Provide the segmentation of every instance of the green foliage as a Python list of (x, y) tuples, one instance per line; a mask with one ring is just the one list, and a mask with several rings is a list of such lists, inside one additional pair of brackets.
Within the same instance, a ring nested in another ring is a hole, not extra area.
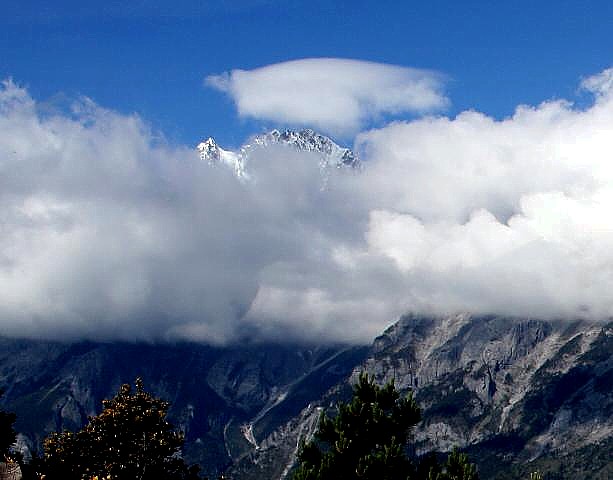
[(439, 472), (436, 466), (431, 469), (427, 480), (478, 480), (478, 476), (475, 465), (470, 463), (466, 454), (458, 452), (455, 448), (449, 456), (443, 470)]
[(103, 410), (98, 416), (90, 417), (89, 422), (82, 430), (75, 433), (67, 432), (53, 434), (45, 440), (43, 466), (48, 479), (89, 479), (93, 477), (132, 480), (151, 478), (178, 479), (198, 478), (193, 470), (188, 469), (180, 456), (183, 438), (166, 419), (169, 404), (144, 391), (142, 381), (137, 378), (135, 394), (130, 385), (124, 384), (113, 399), (103, 401)]
[[(0, 409), (0, 461), (9, 458), (10, 450), (16, 440), (16, 432), (13, 427), (13, 425), (16, 419), (16, 415), (13, 413), (2, 411)], [(0, 397), (3, 393), (0, 389)]]
[(338, 405), (338, 414), (332, 418), (322, 413), (318, 430), (313, 441), (303, 444), (299, 456), (300, 465), (294, 474), (294, 480), (405, 480), (409, 479), (438, 480), (478, 480), (475, 467), (467, 461), (466, 455), (453, 451), (444, 467), (439, 466), (434, 456), (427, 456), (420, 462), (412, 462), (405, 453), (411, 430), (421, 419), (420, 409), (411, 395), (401, 398), (392, 381), (381, 388), (365, 374), (361, 374), (354, 388), (353, 397), (350, 403)]

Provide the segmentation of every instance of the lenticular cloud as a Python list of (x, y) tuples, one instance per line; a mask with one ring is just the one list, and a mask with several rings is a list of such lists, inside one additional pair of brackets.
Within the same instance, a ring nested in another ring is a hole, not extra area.
[(250, 70), (236, 70), (220, 75), (211, 76), (206, 79), (207, 84), (232, 96), (240, 115), (293, 125), (314, 127), (322, 131), (340, 134), (354, 133), (369, 120), (384, 114), (421, 113), (439, 110), (447, 106), (447, 100), (442, 92), (443, 76), (431, 71), (363, 61), (331, 58), (312, 58), (285, 62)]
[(24, 89), (6, 81), (0, 89), (0, 321), (2, 333), (13, 336), (144, 340), (187, 339), (221, 344), (246, 339), (366, 342), (406, 311), (444, 313), (462, 311), (546, 317), (608, 319), (613, 313), (613, 152), (613, 93), (609, 70), (581, 82), (594, 96), (593, 105), (579, 110), (566, 100), (518, 107), (514, 115), (501, 121), (471, 110), (454, 118), (430, 117), (395, 123), (358, 135), (355, 147), (362, 153), (361, 171), (331, 170), (323, 189), (318, 155), (276, 145), (253, 149), (246, 165), (250, 181), (239, 181), (231, 169), (202, 162), (192, 147), (160, 144), (141, 119), (106, 110), (87, 100), (76, 101), (74, 111), (40, 114), (37, 103)]

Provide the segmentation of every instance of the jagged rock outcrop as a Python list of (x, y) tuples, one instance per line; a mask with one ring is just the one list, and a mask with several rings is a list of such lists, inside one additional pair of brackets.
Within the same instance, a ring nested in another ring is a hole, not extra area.
[(437, 318), (410, 315), (403, 318), (375, 341), (372, 354), (363, 366), (382, 382), (395, 379), (401, 389), (412, 389), (424, 412), (425, 421), (416, 436), (421, 451), (434, 450), (449, 450), (454, 444), (465, 447), (492, 440), (498, 436), (511, 436), (519, 440), (513, 458), (528, 461), (551, 452), (565, 453), (613, 436), (613, 418), (609, 415), (613, 406), (613, 392), (607, 390), (613, 378), (613, 328), (609, 325), (581, 321), (571, 322), (548, 322), (531, 319), (485, 316), (460, 315)]
[(281, 131), (275, 129), (253, 137), (236, 151), (222, 149), (211, 136), (196, 146), (201, 160), (213, 165), (221, 164), (231, 169), (239, 179), (245, 181), (250, 178), (248, 169), (249, 159), (254, 152), (272, 146), (281, 146), (300, 152), (311, 152), (318, 158), (320, 170), (325, 178), (331, 168), (349, 168), (356, 169), (360, 168), (360, 162), (358, 157), (351, 149), (340, 146), (328, 137), (320, 134), (310, 129), (305, 129), (297, 131), (288, 129)]

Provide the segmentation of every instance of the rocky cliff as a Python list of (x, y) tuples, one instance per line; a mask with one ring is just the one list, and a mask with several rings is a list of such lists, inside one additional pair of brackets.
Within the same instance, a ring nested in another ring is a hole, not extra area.
[(454, 445), (466, 449), (479, 465), (483, 479), (526, 478), (528, 472), (538, 469), (548, 473), (550, 478), (609, 478), (612, 467), (610, 457), (613, 435), (613, 325), (581, 321), (567, 322), (493, 316), (456, 315), (444, 317), (406, 315), (375, 340), (366, 358), (345, 382), (334, 386), (320, 401), (310, 405), (297, 417), (263, 443), (268, 448), (253, 457), (253, 471), (267, 464), (290, 464), (293, 452), (281, 446), (296, 444), (297, 436), (310, 434), (319, 409), (325, 408), (339, 398), (347, 398), (349, 387), (360, 371), (366, 370), (381, 383), (394, 380), (398, 388), (405, 392), (412, 391), (423, 410), (424, 420), (415, 434), (415, 454), (431, 451), (448, 452)]

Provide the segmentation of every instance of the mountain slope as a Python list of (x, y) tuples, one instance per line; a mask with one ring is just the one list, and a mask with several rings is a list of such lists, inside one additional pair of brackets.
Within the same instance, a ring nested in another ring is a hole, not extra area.
[[(165, 345), (80, 343), (68, 344), (0, 338), (0, 387), (6, 392), (2, 399), (2, 407), (16, 413), (21, 445), (34, 451), (39, 449), (42, 440), (49, 432), (78, 429), (86, 422), (87, 416), (100, 412), (102, 399), (112, 397), (122, 383), (133, 382), (137, 376), (143, 377), (146, 389), (171, 402), (170, 420), (186, 433), (185, 453), (188, 461), (200, 463), (207, 475), (216, 476), (253, 447), (246, 439), (246, 430), (262, 412), (270, 409), (305, 377), (315, 370), (334, 361), (347, 348), (343, 347), (310, 348), (295, 346), (262, 345), (231, 348), (216, 348), (194, 344)], [(356, 362), (340, 367), (341, 375), (335, 377), (328, 383), (336, 383), (354, 367)], [(299, 412), (305, 403), (294, 407)]]
[[(310, 405), (266, 442), (268, 450), (258, 452), (251, 467), (242, 466), (241, 473), (262, 471), (261, 465), (291, 464), (293, 452), (281, 446), (295, 444), (299, 435), (308, 435), (313, 432), (318, 411), (341, 398), (348, 398), (351, 383), (360, 371), (366, 370), (382, 383), (393, 379), (399, 389), (405, 392), (412, 390), (423, 410), (423, 421), (414, 434), (417, 454), (432, 451), (446, 452), (455, 446), (467, 449), (479, 466), (484, 479), (524, 478), (533, 469), (552, 472), (551, 478), (589, 478), (595, 471), (608, 472), (613, 433), (613, 326), (586, 322), (549, 322), (532, 319), (462, 315), (435, 317), (407, 315), (376, 339), (365, 361), (355, 368), (351, 378), (335, 386), (318, 402)], [(243, 478), (257, 478), (257, 475), (245, 473)]]

